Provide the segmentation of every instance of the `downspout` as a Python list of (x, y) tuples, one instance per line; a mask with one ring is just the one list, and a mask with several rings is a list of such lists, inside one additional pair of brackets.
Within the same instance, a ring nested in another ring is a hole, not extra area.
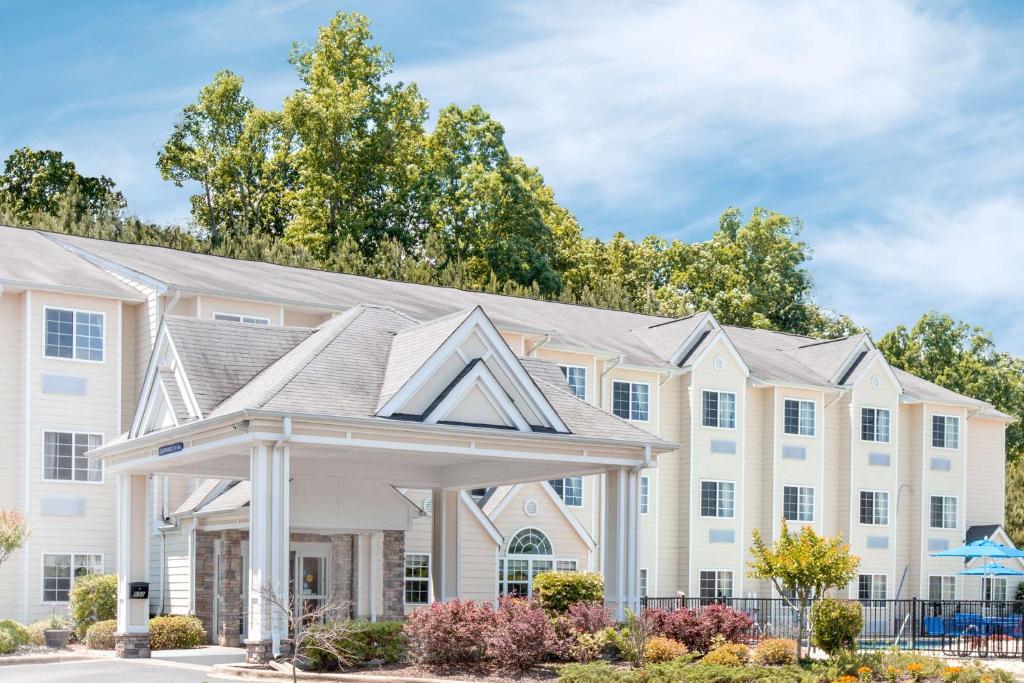
[(164, 305), (163, 315), (167, 315), (171, 313), (171, 312), (178, 302), (181, 296), (181, 291), (178, 289), (176, 289), (169, 303), (165, 307)]
[(189, 597), (189, 605), (188, 614), (195, 616), (196, 575), (197, 568), (195, 563), (196, 553), (196, 531), (198, 524), (198, 517), (193, 513), (189, 533), (189, 557), (192, 564), (190, 574)]
[(552, 335), (548, 333), (544, 335), (542, 340), (536, 343), (529, 348), (525, 355), (528, 356), (532, 356), (540, 348), (550, 342)]
[[(272, 615), (271, 625), (272, 645), (272, 652), (275, 658), (279, 657), (281, 653), (280, 643), (281, 645), (281, 620), (280, 615)], [(289, 416), (283, 416), (282, 437), (276, 441), (272, 449), (272, 454), (280, 451), (292, 438), (292, 418)], [(286, 528), (284, 542), (286, 551), (290, 544), (290, 530)], [(285, 517), (285, 521), (287, 524), (287, 511), (284, 511)], [(288, 482), (283, 482), (284, 486), (288, 486)], [(273, 520), (277, 522), (281, 520)]]

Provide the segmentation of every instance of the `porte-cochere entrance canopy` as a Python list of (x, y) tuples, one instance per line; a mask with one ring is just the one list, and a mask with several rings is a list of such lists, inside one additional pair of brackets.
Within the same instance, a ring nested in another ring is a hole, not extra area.
[(638, 603), (639, 471), (674, 446), (575, 397), (557, 365), (534, 358), (517, 358), (480, 307), (429, 321), (418, 321), (387, 307), (358, 306), (314, 329), (260, 326), (241, 323), (166, 317), (161, 326), (135, 421), (128, 435), (92, 452), (118, 480), (119, 637), (127, 650), (146, 640), (148, 605), (128, 597), (128, 583), (147, 580), (145, 506), (146, 478), (152, 474), (250, 481), (248, 634), (246, 641), (252, 656), (261, 657), (287, 635), (280, 615), (273, 614), (260, 592), (287, 593), (289, 533), (295, 531), (408, 530), (408, 505), (393, 505), (398, 487), (433, 490), (433, 595), (442, 600), (459, 595), (457, 509), (460, 490), (604, 472), (607, 524), (602, 546), (607, 601), (617, 610)]

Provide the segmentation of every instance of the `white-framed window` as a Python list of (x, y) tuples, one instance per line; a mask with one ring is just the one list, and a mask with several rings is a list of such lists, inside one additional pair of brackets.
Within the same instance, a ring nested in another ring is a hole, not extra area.
[(46, 357), (80, 360), (101, 363), (104, 359), (104, 325), (105, 315), (101, 313), (70, 309), (50, 308), (45, 308), (44, 353)]
[(213, 318), (219, 321), (239, 322), (258, 325), (270, 325), (270, 318), (232, 313), (214, 313)]
[(889, 409), (862, 407), (861, 414), (861, 440), (866, 441), (885, 443), (890, 442), (890, 425), (891, 415)]
[(619, 381), (613, 381), (613, 413), (620, 418), (639, 421), (649, 421), (649, 396), (650, 386), (646, 383)]
[(702, 394), (702, 426), (726, 429), (733, 429), (736, 425), (736, 394), (731, 392), (714, 391), (704, 390)]
[(784, 433), (790, 435), (815, 436), (815, 420), (816, 404), (814, 400), (791, 399), (784, 399)]
[(648, 514), (650, 508), (649, 504), (650, 500), (650, 476), (641, 476), (640, 481), (640, 514)]
[(550, 480), (549, 483), (565, 504), (568, 507), (583, 507), (583, 477), (569, 477), (560, 479)]
[(512, 595), (522, 597), (532, 597), (533, 580), (540, 573), (553, 571), (577, 571), (576, 560), (554, 558), (551, 542), (543, 532), (535, 528), (524, 528), (515, 534), (508, 543), (505, 556), (498, 560), (497, 575), (498, 595)]
[(701, 570), (699, 574), (699, 584), (700, 598), (709, 600), (722, 599), (728, 599), (733, 597), (733, 571), (711, 570)]
[(406, 553), (405, 557), (404, 584), (404, 600), (405, 604), (413, 605), (428, 604), (430, 594), (430, 555), (423, 553)]
[(956, 595), (956, 581), (955, 576), (929, 576), (929, 600), (940, 601), (948, 601), (955, 600)]
[(103, 572), (103, 554), (73, 553), (43, 553), (42, 558), (43, 570), (42, 603), (68, 603), (71, 588), (75, 580), (80, 577), (91, 574), (99, 574)]
[(942, 529), (957, 529), (957, 497), (953, 496), (933, 496), (930, 497), (930, 524), (931, 528)]
[(560, 367), (570, 388), (579, 400), (586, 401), (587, 368), (582, 366), (566, 365), (561, 365)]
[(983, 577), (983, 600), (987, 602), (1005, 602), (1007, 599), (1007, 582), (1006, 578), (996, 577)]
[(700, 482), (701, 488), (700, 511), (701, 517), (709, 517), (730, 518), (734, 517), (735, 497), (735, 483), (730, 481), (704, 480)]
[(860, 574), (858, 577), (858, 599), (863, 602), (880, 601), (885, 600), (887, 591), (887, 576), (883, 574)]
[(639, 571), (639, 593), (640, 597), (648, 597), (648, 569), (642, 567)]
[(932, 446), (936, 448), (957, 449), (959, 446), (959, 417), (943, 415), (932, 415)]
[(889, 493), (884, 491), (879, 491), (861, 490), (860, 495), (859, 520), (861, 524), (872, 525), (879, 525), (883, 526), (888, 525), (889, 497)]
[(783, 489), (783, 516), (787, 521), (814, 522), (815, 488), (806, 486), (786, 485)]
[(86, 456), (87, 452), (102, 445), (103, 438), (101, 434), (55, 431), (43, 431), (43, 480), (51, 481), (103, 482), (102, 464), (98, 461), (90, 462)]

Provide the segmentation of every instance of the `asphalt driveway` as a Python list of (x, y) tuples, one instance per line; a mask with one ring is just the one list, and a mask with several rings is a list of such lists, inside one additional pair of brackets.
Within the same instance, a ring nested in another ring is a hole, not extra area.
[(41, 664), (9, 665), (0, 667), (0, 679), (5, 683), (38, 683), (43, 680), (49, 683), (200, 683), (211, 681), (209, 675), (210, 669), (217, 664), (239, 662), (244, 660), (244, 650), (236, 648), (207, 647), (195, 650), (157, 652), (152, 659), (127, 660), (108, 658), (61, 663)]

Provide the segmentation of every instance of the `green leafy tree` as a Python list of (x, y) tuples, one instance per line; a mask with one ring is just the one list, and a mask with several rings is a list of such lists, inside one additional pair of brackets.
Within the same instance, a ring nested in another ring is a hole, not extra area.
[(53, 150), (34, 150), (23, 146), (11, 153), (5, 161), (3, 173), (0, 177), (0, 208), (23, 220), (28, 220), (37, 214), (59, 215), (63, 207), (70, 207), (74, 218), (93, 217), (123, 209), (126, 205), (123, 195), (115, 189), (115, 182), (106, 176), (91, 177), (78, 174), (75, 163), (65, 159), (62, 152)]
[(382, 242), (394, 239), (410, 250), (417, 242), (419, 232), (416, 191), (422, 166), (427, 105), (415, 85), (391, 81), (392, 57), (373, 43), (368, 20), (361, 15), (338, 13), (320, 32), (313, 48), (294, 50), (291, 58), (303, 85), (283, 103), (286, 128), (295, 136), (294, 162), (297, 178), (292, 219), (287, 230), (288, 237), (324, 259), (347, 237), (353, 238), (363, 254), (371, 257)]
[[(1003, 412), (1024, 419), (1024, 359), (996, 350), (991, 334), (985, 330), (937, 312), (928, 312), (910, 328), (900, 325), (882, 337), (876, 344), (892, 365), (951, 390), (990, 403)], [(1024, 424), (1019, 420), (1007, 428), (1007, 458), (1015, 462), (1024, 452)]]
[(499, 280), (509, 280), (528, 286), (535, 281), (544, 293), (557, 292), (561, 287), (560, 277), (553, 266), (556, 255), (555, 235), (546, 219), (554, 218), (553, 195), (547, 189), (539, 172), (508, 152), (504, 142), (504, 128), (479, 106), (463, 109), (451, 104), (440, 112), (436, 126), (427, 143), (426, 167), (421, 188), (425, 220), (442, 251), (445, 263), (463, 260), (478, 280), (486, 280), (492, 272)]
[(194, 182), (201, 191), (191, 197), (193, 219), (197, 225), (209, 231), (215, 243), (249, 234), (281, 235), (290, 218), (288, 192), (294, 179), (294, 173), (289, 163), (291, 136), (282, 129), (281, 114), (260, 110), (242, 93), (243, 79), (229, 71), (221, 71), (200, 92), (196, 102), (185, 107), (169, 138), (158, 155), (157, 165), (163, 178), (181, 187)]
[(29, 529), (24, 514), (17, 510), (0, 508), (0, 566), (12, 555), (23, 546), (29, 535)]
[(770, 581), (790, 606), (798, 611), (797, 658), (802, 657), (809, 605), (813, 596), (823, 596), (827, 590), (846, 586), (856, 574), (860, 559), (851, 555), (849, 545), (843, 543), (840, 537), (827, 537), (818, 535), (811, 526), (804, 526), (797, 532), (791, 532), (783, 518), (778, 540), (771, 545), (764, 540), (757, 528), (753, 530), (752, 560), (748, 565), (748, 577)]

